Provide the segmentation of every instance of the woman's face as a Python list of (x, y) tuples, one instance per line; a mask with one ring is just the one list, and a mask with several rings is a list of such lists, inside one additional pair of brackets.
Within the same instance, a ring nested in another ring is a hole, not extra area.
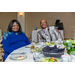
[(15, 22), (14, 22), (12, 27), (12, 31), (13, 31), (17, 32), (19, 29), (19, 25)]
[(45, 29), (47, 26), (48, 28), (47, 21), (43, 19), (42, 21), (41, 19), (41, 25), (42, 29)]

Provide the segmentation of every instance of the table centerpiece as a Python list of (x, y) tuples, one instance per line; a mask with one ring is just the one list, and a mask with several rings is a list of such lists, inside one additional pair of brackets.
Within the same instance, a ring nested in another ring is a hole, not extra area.
[(69, 39), (71, 40), (66, 40), (63, 42), (63, 46), (64, 44), (68, 54), (70, 55), (72, 51), (75, 51), (75, 40), (73, 40)]

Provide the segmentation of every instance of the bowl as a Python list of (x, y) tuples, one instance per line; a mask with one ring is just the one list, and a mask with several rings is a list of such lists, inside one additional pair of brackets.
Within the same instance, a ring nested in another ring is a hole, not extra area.
[(55, 53), (43, 52), (43, 55), (47, 57), (50, 57), (61, 58), (61, 55), (64, 55), (64, 52), (56, 53)]
[(63, 56), (65, 49), (66, 48), (57, 48), (57, 46), (55, 44), (54, 47), (50, 47), (48, 46), (44, 47), (42, 51), (44, 56), (49, 57), (53, 57), (60, 58), (62, 54)]

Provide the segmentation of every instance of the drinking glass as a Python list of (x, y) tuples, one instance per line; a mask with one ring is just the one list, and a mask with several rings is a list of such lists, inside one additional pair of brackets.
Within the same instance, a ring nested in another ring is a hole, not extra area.
[(36, 51), (33, 55), (33, 60), (34, 58), (35, 62), (40, 62), (40, 60), (45, 56), (39, 52), (37, 53)]
[(31, 45), (31, 49), (34, 49), (35, 45), (35, 41), (32, 41)]
[(71, 61), (74, 62), (75, 62), (75, 51), (72, 51), (70, 57), (71, 55)]

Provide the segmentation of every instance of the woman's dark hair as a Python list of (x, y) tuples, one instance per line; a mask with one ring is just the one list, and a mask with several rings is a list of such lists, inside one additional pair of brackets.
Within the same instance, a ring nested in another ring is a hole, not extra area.
[(15, 20), (12, 20), (9, 24), (8, 29), (7, 27), (7, 31), (12, 32), (12, 27), (14, 22), (16, 22), (19, 26), (19, 34), (22, 33), (22, 29), (20, 24), (19, 21), (18, 21), (14, 19)]

